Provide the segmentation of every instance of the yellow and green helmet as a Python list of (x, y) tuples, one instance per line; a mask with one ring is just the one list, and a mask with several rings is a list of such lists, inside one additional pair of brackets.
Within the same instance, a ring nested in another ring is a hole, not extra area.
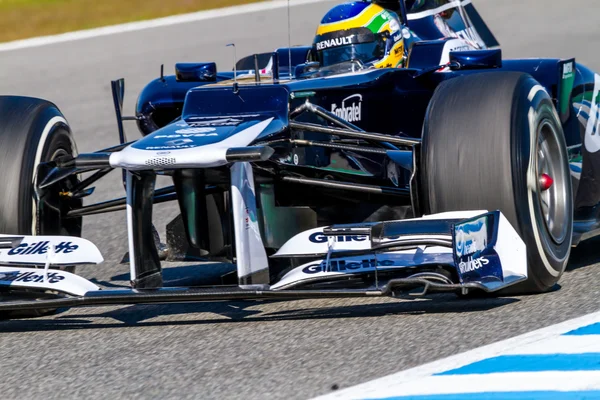
[(337, 5), (326, 14), (318, 28), (316, 37), (313, 44), (313, 55), (322, 66), (329, 66), (345, 62), (358, 60), (366, 65), (372, 65), (378, 68), (394, 68), (403, 66), (405, 51), (401, 23), (398, 15), (379, 6), (365, 1), (354, 2)]

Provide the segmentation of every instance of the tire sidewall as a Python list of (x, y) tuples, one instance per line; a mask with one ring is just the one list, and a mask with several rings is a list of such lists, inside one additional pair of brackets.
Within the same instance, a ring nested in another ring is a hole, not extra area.
[(37, 171), (41, 163), (49, 161), (58, 149), (62, 149), (66, 154), (77, 155), (77, 149), (68, 122), (56, 107), (49, 102), (47, 107), (41, 111), (30, 127), (30, 133), (31, 143), (37, 143), (37, 146), (27, 146), (23, 159), (21, 182), (21, 195), (20, 212), (21, 220), (18, 225), (24, 234), (42, 235), (47, 234), (69, 234), (80, 236), (82, 230), (72, 229), (67, 232), (63, 232), (61, 220), (56, 221), (56, 229), (40, 223), (42, 209), (40, 205), (34, 188), (37, 187), (38, 181)]
[[(572, 186), (568, 156), (562, 126), (552, 100), (543, 87), (531, 75), (513, 71), (495, 71), (460, 75), (439, 84), (430, 101), (424, 123), (419, 175), (421, 184), (422, 208), (427, 213), (468, 210), (501, 210), (527, 246), (528, 280), (508, 288), (511, 293), (540, 293), (552, 288), (565, 270), (570, 253), (573, 227), (573, 209)], [(551, 141), (545, 147), (553, 173), (560, 176), (553, 189), (561, 195), (558, 205), (566, 214), (550, 214), (558, 217), (554, 222), (566, 224), (563, 241), (559, 244), (554, 242), (546, 224), (546, 218), (540, 206), (538, 166), (538, 129), (545, 120), (549, 124), (543, 131)]]
[[(44, 196), (48, 193), (36, 193), (39, 164), (49, 161), (58, 149), (62, 149), (65, 155), (77, 155), (77, 149), (68, 122), (54, 104), (41, 99), (17, 96), (0, 96), (0, 144), (3, 151), (0, 166), (3, 171), (2, 181), (3, 187), (1, 224), (2, 233), (20, 235), (60, 235), (81, 236), (81, 218), (62, 220), (60, 213), (50, 214), (42, 209), (43, 202), (38, 202), (38, 195)], [(0, 318), (25, 317), (35, 317), (54, 313), (54, 309), (23, 311), (16, 314), (11, 312), (0, 313)], [(63, 187), (77, 182), (79, 178), (75, 176), (47, 189), (52, 195), (58, 196)], [(82, 200), (68, 200), (62, 203), (69, 207)], [(58, 267), (69, 272), (74, 272), (74, 266)], [(44, 217), (48, 222), (45, 227), (39, 223)]]
[[(525, 243), (535, 244), (535, 248), (528, 248), (529, 276), (537, 286), (550, 287), (558, 280), (566, 268), (571, 248), (573, 224), (573, 211), (572, 186), (564, 133), (557, 113), (551, 99), (543, 87), (530, 77), (526, 77), (526, 84), (520, 85), (513, 110), (514, 122), (512, 133), (513, 186), (515, 191), (515, 208), (519, 225), (519, 230)], [(550, 123), (554, 129), (556, 139), (561, 149), (560, 162), (566, 177), (565, 182), (568, 222), (566, 236), (562, 243), (555, 243), (546, 227), (538, 194), (537, 152), (537, 144), (539, 139), (540, 125), (546, 122)]]

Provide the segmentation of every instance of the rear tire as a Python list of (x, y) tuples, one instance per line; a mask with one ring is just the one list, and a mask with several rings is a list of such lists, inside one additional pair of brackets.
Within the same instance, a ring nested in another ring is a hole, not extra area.
[[(555, 285), (566, 268), (571, 249), (573, 222), (573, 202), (567, 152), (562, 127), (551, 99), (544, 89), (530, 75), (514, 72), (489, 72), (454, 78), (440, 84), (429, 105), (423, 132), (422, 171), (424, 205), (428, 213), (461, 210), (500, 209), (517, 231), (527, 246), (528, 262), (528, 280), (501, 293), (538, 293), (547, 291)], [(542, 190), (539, 177), (545, 172), (555, 180), (549, 190)]]
[[(69, 191), (77, 182), (76, 177), (57, 184), (42, 194), (42, 201), (38, 201), (34, 188), (37, 182), (37, 172), (39, 164), (64, 156), (77, 155), (77, 149), (68, 123), (57, 107), (48, 101), (34, 98), (13, 96), (0, 96), (0, 188), (0, 233), (20, 235), (64, 235), (81, 237), (82, 223), (81, 218), (65, 219), (63, 214), (71, 208), (82, 205), (80, 200), (59, 197), (61, 191)], [(27, 312), (26, 316), (39, 316), (48, 312)], [(73, 272), (74, 268), (68, 268), (68, 272)]]

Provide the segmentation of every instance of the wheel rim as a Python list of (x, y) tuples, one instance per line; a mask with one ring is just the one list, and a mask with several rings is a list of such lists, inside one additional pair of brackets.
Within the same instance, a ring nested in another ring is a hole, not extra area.
[[(546, 119), (541, 122), (538, 129), (537, 156), (536, 160), (537, 170), (537, 193), (546, 231), (555, 243), (560, 244), (565, 240), (568, 232), (569, 217), (567, 210), (568, 195), (567, 190), (567, 181), (570, 177), (564, 167), (563, 163), (566, 156), (558, 138), (558, 133), (552, 123)], [(551, 178), (549, 183), (547, 177)]]
[[(38, 221), (38, 229), (41, 234), (62, 235), (70, 236), (75, 234), (69, 230), (70, 226), (68, 221), (61, 218), (61, 214), (57, 211), (44, 205), (49, 203), (57, 205), (66, 200), (61, 198), (59, 192), (69, 190), (68, 181), (64, 181), (60, 186), (60, 190), (51, 192), (50, 197), (46, 198), (44, 203), (40, 204), (41, 210), (41, 217)], [(48, 161), (53, 161), (62, 156), (67, 156), (71, 153), (66, 149), (62, 147), (58, 147), (45, 159)]]
[[(46, 217), (39, 220), (40, 226), (39, 228), (42, 233), (46, 233), (51, 232), (54, 234), (64, 234), (63, 227), (61, 223), (57, 223), (60, 218), (59, 214), (52, 210), (52, 211), (47, 209), (43, 214)], [(47, 161), (53, 161), (62, 156), (68, 155), (68, 153), (65, 149), (61, 148), (57, 148), (50, 156)], [(58, 198), (55, 201), (57, 204), (59, 200)]]

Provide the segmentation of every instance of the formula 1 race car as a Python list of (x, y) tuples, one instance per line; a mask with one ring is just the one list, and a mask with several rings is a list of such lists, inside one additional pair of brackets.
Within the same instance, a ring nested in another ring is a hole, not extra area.
[[(573, 59), (503, 60), (498, 44), (470, 1), (421, 2), (417, 11), (401, 0), (396, 7), (409, 48), (403, 68), (369, 68), (355, 60), (324, 67), (315, 56), (315, 46), (287, 48), (238, 60), (234, 72), (218, 72), (215, 63), (177, 64), (175, 76), (161, 76), (147, 85), (138, 98), (136, 117), (123, 117), (124, 80), (112, 81), (120, 144), (92, 153), (78, 154), (69, 124), (55, 105), (42, 99), (0, 96), (0, 180), (4, 189), (0, 197), (0, 269), (1, 311), (43, 309), (87, 305), (203, 301), (207, 300), (421, 295), (438, 292), (537, 293), (552, 289), (565, 269), (572, 246), (600, 232), (600, 186), (594, 173), (600, 168), (598, 107), (600, 78)], [(83, 216), (126, 209), (131, 289), (108, 290), (74, 274), (74, 266), (103, 262), (97, 247), (80, 237)], [(164, 287), (160, 261), (225, 260), (235, 265), (234, 272), (194, 288)], [(93, 191), (93, 184), (114, 169), (122, 169), (126, 197), (95, 204), (82, 204)], [(167, 228), (166, 244), (162, 244), (152, 223), (153, 204), (177, 200), (181, 213)], [(135, 120), (143, 137), (127, 142), (122, 121)], [(173, 186), (154, 190), (157, 174), (172, 177)], [(347, 39), (328, 37), (319, 46), (333, 46)]]

